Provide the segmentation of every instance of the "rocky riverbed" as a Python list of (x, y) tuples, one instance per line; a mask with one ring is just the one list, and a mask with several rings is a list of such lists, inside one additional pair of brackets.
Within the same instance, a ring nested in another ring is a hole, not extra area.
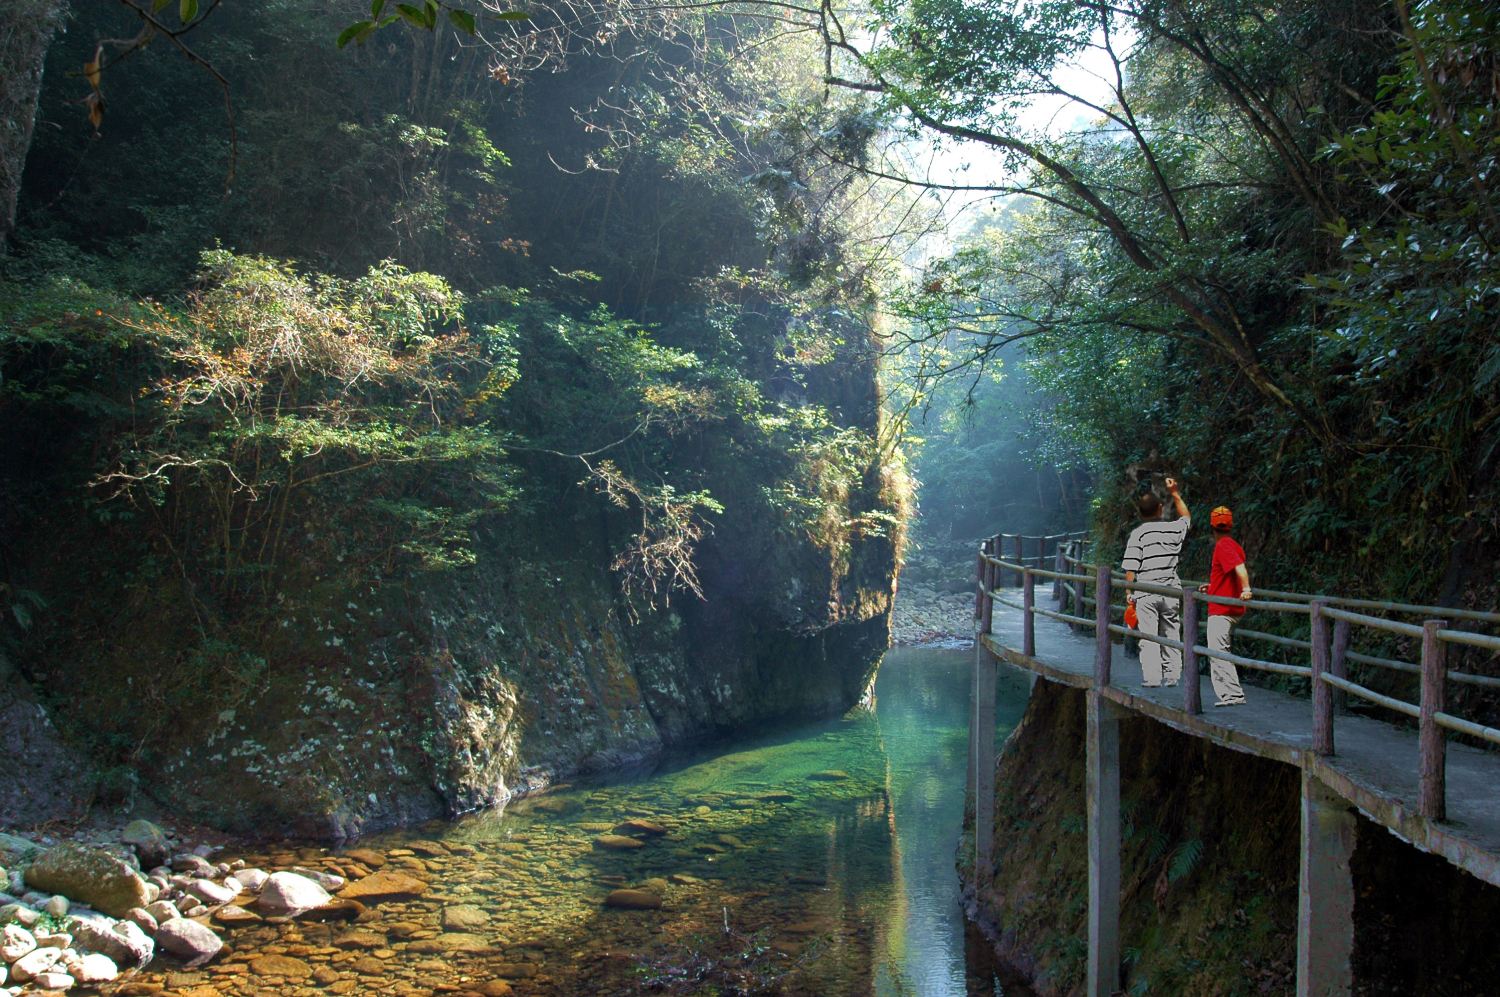
[(973, 616), (974, 596), (972, 592), (941, 591), (924, 585), (903, 583), (894, 606), (892, 620), (892, 644), (899, 646), (967, 647), (972, 644), (974, 625)]
[[(695, 993), (716, 985), (824, 995), (869, 993), (871, 955), (880, 931), (895, 850), (877, 725), (866, 716), (790, 742), (775, 738), (765, 748), (714, 755), (642, 783), (558, 791), (469, 819), (369, 837), (345, 851), (295, 843), (219, 848), (133, 826), (62, 842), (7, 837), (6, 875), (17, 897), (5, 897), (7, 994), (96, 993), (126, 997), (312, 997), (324, 994), (458, 994)], [(83, 854), (93, 878), (63, 886), (45, 871)]]

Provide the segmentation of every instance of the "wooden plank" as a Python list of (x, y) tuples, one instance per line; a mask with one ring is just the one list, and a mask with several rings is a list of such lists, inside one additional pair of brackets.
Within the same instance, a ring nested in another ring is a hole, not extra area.
[(1023, 573), (1023, 654), (1029, 657), (1035, 657), (1036, 652), (1035, 639), (1035, 576), (1028, 567)]
[[(1348, 658), (1351, 624), (1346, 620), (1337, 620), (1334, 624), (1329, 663), (1329, 672), (1339, 678), (1348, 678)], [(1344, 712), (1347, 708), (1347, 694), (1342, 690), (1334, 690), (1333, 704), (1336, 712)]]
[(1182, 614), (1184, 651), (1182, 680), (1185, 712), (1192, 715), (1202, 714), (1201, 685), (1197, 648), (1199, 644), (1199, 626), (1196, 593), (1191, 589), (1184, 589), (1182, 601)]
[(1444, 820), (1446, 816), (1445, 769), (1446, 759), (1446, 736), (1435, 715), (1444, 710), (1445, 660), (1445, 647), (1439, 635), (1446, 621), (1429, 620), (1423, 623), (1422, 640), (1419, 733), (1420, 777), (1420, 812), (1430, 820)]
[(1334, 729), (1334, 709), (1333, 690), (1323, 677), (1330, 671), (1330, 653), (1327, 617), (1323, 611), (1326, 607), (1322, 600), (1311, 602), (1310, 633), (1312, 676), (1313, 731), (1313, 750), (1320, 755), (1330, 756), (1335, 752)]

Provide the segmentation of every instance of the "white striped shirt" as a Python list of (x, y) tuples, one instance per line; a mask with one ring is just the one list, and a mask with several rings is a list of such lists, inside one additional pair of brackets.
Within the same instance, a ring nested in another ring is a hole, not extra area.
[(1189, 525), (1187, 517), (1169, 521), (1147, 521), (1136, 527), (1129, 537), (1122, 562), (1122, 570), (1134, 573), (1139, 581), (1175, 586), (1181, 585), (1176, 568)]

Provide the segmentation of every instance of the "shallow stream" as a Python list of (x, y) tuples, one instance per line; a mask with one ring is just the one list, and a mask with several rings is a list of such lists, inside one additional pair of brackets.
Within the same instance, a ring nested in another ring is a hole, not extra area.
[[(620, 774), (611, 782), (582, 783), (457, 822), (371, 837), (343, 855), (305, 847), (244, 856), (267, 870), (302, 865), (360, 874), (376, 866), (417, 876), (429, 884), (422, 895), (375, 904), (355, 923), (253, 923), (226, 933), (234, 954), (200, 971), (148, 974), (136, 981), (178, 994), (461, 993), (501, 994), (732, 993), (760, 989), (806, 994), (952, 995), (1000, 992), (979, 959), (967, 959), (954, 862), (963, 818), (970, 651), (897, 648), (883, 662), (873, 711), (665, 761), (654, 769)], [(638, 888), (662, 901), (660, 909), (612, 909), (604, 899), (619, 888)], [(1002, 737), (1024, 709), (1025, 684), (1001, 688), (999, 717)]]

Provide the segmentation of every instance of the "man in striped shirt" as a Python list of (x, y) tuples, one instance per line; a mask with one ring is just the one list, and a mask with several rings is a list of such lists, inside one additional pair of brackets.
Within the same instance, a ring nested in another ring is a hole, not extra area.
[[(1178, 518), (1168, 521), (1162, 519), (1162, 505), (1154, 491), (1145, 492), (1138, 498), (1138, 507), (1144, 521), (1131, 532), (1122, 563), (1127, 585), (1127, 601), (1135, 606), (1141, 632), (1181, 641), (1180, 597), (1144, 592), (1136, 594), (1128, 586), (1137, 581), (1180, 588), (1177, 564), (1191, 521), (1189, 511), (1179, 493), (1176, 479), (1167, 477), (1165, 484)], [(1182, 650), (1142, 639), (1140, 653), (1143, 684), (1148, 687), (1179, 684), (1182, 666)]]

